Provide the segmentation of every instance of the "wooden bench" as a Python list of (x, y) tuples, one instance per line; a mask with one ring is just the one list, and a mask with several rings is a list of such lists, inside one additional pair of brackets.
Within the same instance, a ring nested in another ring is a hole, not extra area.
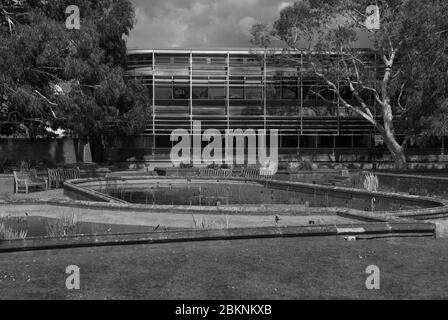
[(200, 168), (199, 170), (199, 174), (200, 176), (217, 177), (231, 177), (232, 175), (232, 169), (222, 169), (204, 168)]
[(254, 179), (260, 179), (271, 180), (273, 177), (275, 173), (273, 169), (267, 168), (242, 168), (241, 171), (240, 176), (242, 177)]
[(49, 188), (57, 188), (62, 187), (63, 182), (68, 181), (66, 180), (79, 179), (80, 177), (80, 170), (77, 166), (77, 168), (64, 168), (52, 169), (48, 169), (48, 178)]
[(240, 176), (243, 177), (249, 178), (253, 178), (257, 179), (260, 178), (260, 170), (257, 168), (242, 168), (241, 171)]
[(43, 187), (46, 191), (48, 188), (48, 180), (45, 178), (38, 177), (36, 170), (29, 170), (25, 171), (14, 171), (15, 193), (28, 193), (30, 190), (30, 188), (36, 188)]

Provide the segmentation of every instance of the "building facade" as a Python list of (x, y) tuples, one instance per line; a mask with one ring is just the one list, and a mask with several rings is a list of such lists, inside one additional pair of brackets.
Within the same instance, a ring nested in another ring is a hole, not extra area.
[[(279, 129), (279, 155), (286, 158), (303, 154), (327, 154), (333, 156), (332, 161), (338, 161), (337, 154), (369, 154), (374, 150), (385, 149), (378, 144), (380, 139), (373, 126), (353, 112), (339, 104), (335, 95), (323, 87), (306, 62), (306, 57), (296, 55), (292, 61), (287, 62), (278, 55), (261, 51), (245, 50), (191, 50), (172, 49), (168, 50), (128, 50), (128, 76), (139, 78), (145, 85), (152, 100), (152, 121), (141, 135), (120, 142), (114, 136), (107, 139), (106, 156), (109, 160), (136, 161), (167, 160), (173, 144), (169, 136), (175, 128), (191, 130), (194, 121), (201, 121), (202, 129), (217, 129), (223, 132), (227, 129)], [(339, 88), (345, 99), (351, 100), (349, 88)], [(322, 99), (312, 92), (319, 91), (328, 101)], [(372, 65), (375, 63), (374, 55), (370, 53)], [(369, 103), (375, 104), (373, 97)]]

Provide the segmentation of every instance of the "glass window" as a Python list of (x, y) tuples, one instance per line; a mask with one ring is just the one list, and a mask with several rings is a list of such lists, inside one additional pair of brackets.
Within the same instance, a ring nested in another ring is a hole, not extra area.
[(189, 86), (175, 86), (174, 89), (174, 99), (189, 99), (190, 97)]
[(317, 136), (300, 136), (300, 148), (316, 148), (316, 142)]
[(155, 95), (156, 99), (172, 99), (172, 87), (170, 86), (157, 86), (156, 84), (155, 91)]
[(298, 95), (298, 90), (297, 86), (288, 86), (284, 85), (282, 88), (282, 98), (285, 99), (293, 100), (297, 99)]
[(172, 148), (172, 143), (169, 135), (165, 136), (166, 135), (158, 135), (156, 138), (156, 147), (159, 148)]
[(224, 87), (209, 87), (209, 98), (212, 99), (226, 99), (226, 92)]
[(281, 136), (281, 146), (284, 148), (297, 148), (298, 146), (298, 136)]
[(244, 99), (244, 88), (242, 87), (230, 87), (230, 99)]
[(245, 88), (246, 98), (248, 100), (261, 100), (262, 98), (262, 88), (260, 87), (247, 87)]
[(282, 87), (278, 86), (268, 85), (267, 88), (267, 99), (270, 100), (276, 100), (280, 99), (280, 88)]
[(208, 99), (208, 87), (193, 87), (193, 99)]

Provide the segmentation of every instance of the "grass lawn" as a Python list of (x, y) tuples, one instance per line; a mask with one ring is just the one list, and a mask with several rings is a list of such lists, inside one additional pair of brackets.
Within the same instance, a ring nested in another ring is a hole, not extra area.
[[(448, 298), (448, 240), (410, 238), (347, 242), (331, 238), (302, 238), (184, 243), (93, 248), (0, 254), (0, 299), (116, 299), (125, 298), (148, 299), (287, 299), (346, 298), (359, 299)], [(81, 291), (68, 291), (65, 287), (65, 268), (73, 263), (81, 268)], [(381, 290), (370, 291), (365, 288), (366, 275), (365, 270), (371, 263), (381, 268)]]

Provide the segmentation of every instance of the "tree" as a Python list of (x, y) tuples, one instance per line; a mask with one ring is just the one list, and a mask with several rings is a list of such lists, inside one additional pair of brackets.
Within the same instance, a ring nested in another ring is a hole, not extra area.
[[(406, 57), (419, 37), (427, 34), (414, 34), (416, 28), (408, 28), (415, 23), (415, 16), (419, 16), (421, 21), (428, 14), (415, 9), (421, 7), (417, 0), (376, 0), (380, 17), (380, 29), (372, 29), (366, 22), (370, 15), (366, 9), (372, 4), (370, 0), (333, 0), (329, 1), (317, 0), (304, 0), (296, 2), (282, 10), (279, 19), (270, 27), (263, 25), (255, 25), (252, 30), (254, 43), (267, 47), (272, 39), (279, 39), (288, 46), (282, 58), (298, 62), (297, 56), (302, 54), (313, 73), (325, 86), (324, 90), (330, 90), (342, 105), (365, 119), (375, 127), (382, 136), (387, 147), (393, 157), (397, 168), (406, 168), (405, 146), (408, 140), (399, 143), (394, 126), (394, 118), (414, 112), (418, 104), (409, 104), (409, 110), (403, 106), (404, 96), (411, 97), (409, 91), (416, 83), (405, 74), (417, 58), (424, 57), (429, 48), (419, 47), (423, 50), (410, 57)], [(371, 45), (371, 54), (355, 47), (360, 35), (368, 35)], [(341, 92), (340, 87), (349, 88), (353, 100), (347, 98)], [(319, 91), (314, 91), (316, 95), (330, 103)], [(441, 1), (432, 1), (425, 9), (428, 10), (436, 2), (440, 5)], [(426, 59), (421, 65), (435, 62)], [(381, 113), (381, 117), (376, 117), (377, 111)], [(369, 102), (369, 96), (374, 103)]]
[(408, 20), (404, 37), (403, 51), (407, 53), (402, 57), (403, 71), (400, 75), (401, 81), (405, 84), (401, 103), (403, 114), (407, 123), (407, 133), (409, 142), (421, 146), (426, 146), (436, 139), (441, 139), (448, 135), (448, 22), (446, 15), (448, 8), (448, 3), (444, 1), (434, 0), (430, 1), (414, 1), (407, 7), (405, 15)]
[[(126, 62), (126, 45), (123, 37), (129, 33), (134, 21), (133, 9), (128, 0), (83, 0), (73, 1), (60, 0), (52, 1), (24, 0), (10, 2), (5, 14), (0, 32), (0, 96), (2, 100), (0, 112), (0, 133), (7, 134), (18, 132), (34, 137), (51, 135), (48, 129), (64, 129), (79, 138), (81, 151), (88, 140), (100, 137), (112, 127), (116, 134), (124, 135), (133, 134), (144, 128), (150, 121), (150, 100), (145, 87), (135, 79), (126, 79), (123, 67)], [(69, 30), (65, 28), (66, 6), (75, 4), (79, 6), (82, 17), (80, 30)], [(20, 11), (20, 17), (14, 14)]]

